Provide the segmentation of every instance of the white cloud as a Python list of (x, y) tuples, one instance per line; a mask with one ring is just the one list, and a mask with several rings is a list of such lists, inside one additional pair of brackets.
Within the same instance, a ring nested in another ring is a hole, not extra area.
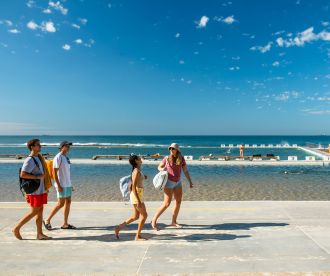
[(276, 96), (275, 95), (275, 100), (280, 101), (288, 101), (290, 97), (290, 96), (289, 92), (285, 92), (280, 94)]
[(273, 42), (268, 42), (268, 44), (264, 46), (254, 46), (249, 49), (255, 51), (260, 51), (261, 53), (265, 53), (269, 51), (270, 51), (270, 50), (272, 46)]
[(35, 29), (39, 28), (38, 24), (33, 21), (29, 21), (27, 24), (27, 27), (32, 30), (37, 30)]
[(236, 71), (240, 70), (240, 67), (238, 66), (233, 66), (235, 67), (230, 67), (229, 70), (232, 71)]
[(69, 51), (71, 48), (71, 46), (67, 44), (65, 44), (62, 46), (62, 50), (63, 49), (67, 51)]
[(305, 45), (306, 43), (310, 43), (314, 41), (321, 40), (326, 41), (330, 41), (330, 32), (328, 32), (324, 30), (319, 33), (314, 33), (314, 27), (311, 27), (299, 33), (294, 37), (291, 37), (287, 39), (284, 39), (281, 37), (276, 40), (277, 45), (280, 47), (291, 47), (296, 46), (300, 47)]
[(15, 34), (19, 34), (21, 32), (17, 29), (10, 29), (8, 32)]
[(180, 60), (179, 63), (180, 64), (185, 64), (184, 60)]
[(88, 43), (84, 43), (84, 46), (89, 48), (93, 47), (91, 46), (95, 44), (95, 40), (91, 39), (90, 38)]
[(232, 24), (237, 21), (235, 20), (233, 15), (232, 15), (230, 16), (229, 16), (223, 19), (223, 22), (227, 24)]
[(278, 101), (282, 101), (286, 102), (287, 101), (291, 98), (294, 99), (298, 99), (300, 97), (301, 93), (297, 91), (293, 91), (295, 90), (291, 91), (286, 91), (277, 95), (274, 96), (275, 100)]
[(176, 33), (175, 37), (178, 38), (180, 37), (180, 33)]
[(52, 33), (56, 32), (56, 29), (53, 22), (51, 21), (47, 21), (49, 22), (42, 22), (41, 26), (41, 30), (45, 32), (49, 32)]
[(35, 1), (31, 0), (29, 0), (26, 4), (29, 8), (33, 8), (35, 5)]
[(321, 22), (322, 26), (326, 27), (329, 26), (329, 22), (325, 21), (323, 21)]
[(83, 40), (79, 38), (80, 39), (76, 39), (74, 42), (77, 44), (82, 44), (83, 42)]
[(80, 26), (74, 23), (71, 25), (73, 28), (80, 29), (81, 27)]
[(12, 21), (8, 20), (0, 20), (0, 25), (7, 25), (9, 27), (13, 26), (13, 25)]
[(205, 28), (209, 20), (209, 19), (208, 17), (204, 15), (204, 16), (201, 17), (199, 21), (198, 23), (197, 21), (197, 28)]
[(215, 21), (224, 23), (230, 25), (237, 21), (234, 17), (234, 15), (230, 15), (232, 16), (222, 17), (215, 16), (213, 19), (215, 20)]
[(63, 15), (67, 15), (68, 11), (68, 9), (63, 6), (60, 1), (55, 2), (51, 1), (50, 0), (48, 4), (49, 6), (49, 7), (55, 10), (60, 11)]
[(278, 61), (276, 61), (272, 63), (272, 66), (277, 67), (281, 66), (280, 65), (280, 62)]
[(48, 9), (44, 9), (43, 12), (43, 13), (47, 14), (51, 14), (52, 13), (51, 9), (47, 8)]
[(88, 21), (86, 18), (78, 18), (79, 22), (84, 25), (86, 25)]
[(235, 56), (237, 57), (232, 57), (232, 60), (236, 60), (236, 61), (240, 60), (240, 56)]

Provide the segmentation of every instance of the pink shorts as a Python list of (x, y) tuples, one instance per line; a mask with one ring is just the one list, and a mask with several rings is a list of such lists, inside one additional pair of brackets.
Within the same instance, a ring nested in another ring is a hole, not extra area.
[(27, 203), (29, 203), (31, 207), (41, 207), (45, 204), (47, 204), (48, 196), (48, 194), (46, 193), (39, 195), (27, 195), (26, 199), (27, 201)]

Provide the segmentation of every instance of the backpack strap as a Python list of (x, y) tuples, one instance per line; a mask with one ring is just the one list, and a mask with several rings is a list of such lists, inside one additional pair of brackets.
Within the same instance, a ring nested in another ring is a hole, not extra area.
[(41, 171), (40, 167), (34, 156), (30, 156), (33, 160), (35, 164), (38, 168), (41, 173)]

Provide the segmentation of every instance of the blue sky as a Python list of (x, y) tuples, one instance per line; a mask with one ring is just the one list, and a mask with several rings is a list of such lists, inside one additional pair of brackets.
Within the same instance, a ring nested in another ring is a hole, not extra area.
[(0, 4), (0, 134), (228, 134), (330, 134), (330, 1), (285, 0), (269, 1), (254, 0), (210, 1), (167, 0), (161, 1), (108, 1), (92, 0), (42, 1), (2, 0)]

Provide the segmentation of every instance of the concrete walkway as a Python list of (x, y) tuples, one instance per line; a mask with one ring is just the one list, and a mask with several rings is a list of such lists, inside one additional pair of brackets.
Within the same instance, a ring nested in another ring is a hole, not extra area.
[[(61, 214), (54, 219), (53, 224), (57, 229), (49, 233), (54, 239), (50, 241), (36, 241), (34, 222), (29, 223), (22, 231), (23, 241), (16, 240), (11, 233), (11, 228), (27, 209), (25, 203), (0, 203), (0, 275), (23, 275), (106, 274), (134, 275), (195, 274), (221, 274), (232, 275), (240, 272), (244, 275), (269, 272), (317, 272), (330, 273), (330, 202), (277, 202), (271, 201), (237, 202), (184, 202), (180, 216), (180, 222), (185, 225), (183, 229), (175, 229), (166, 226), (170, 221), (171, 214), (168, 210), (159, 221), (164, 230), (155, 233), (148, 224), (144, 233), (150, 240), (143, 242), (133, 242), (136, 227), (135, 223), (122, 232), (120, 240), (116, 240), (113, 234), (113, 226), (117, 224), (130, 215), (130, 206), (121, 202), (91, 203), (73, 203), (71, 221), (79, 230), (59, 230)], [(160, 202), (148, 202), (147, 207), (151, 218)], [(46, 209), (46, 215), (53, 203), (49, 203)]]

